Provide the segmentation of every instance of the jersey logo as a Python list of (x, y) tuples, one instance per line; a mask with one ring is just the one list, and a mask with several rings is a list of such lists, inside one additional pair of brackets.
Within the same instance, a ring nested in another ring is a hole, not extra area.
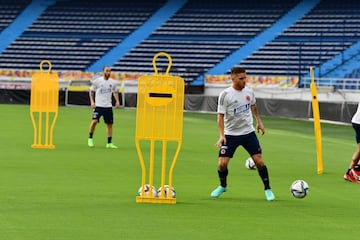
[(103, 88), (105, 89), (100, 89), (99, 93), (102, 94), (111, 93), (112, 91), (112, 89), (110, 88)]
[(250, 105), (248, 102), (247, 104), (234, 108), (233, 112), (235, 116), (236, 115), (237, 115), (248, 110), (249, 110), (250, 106)]

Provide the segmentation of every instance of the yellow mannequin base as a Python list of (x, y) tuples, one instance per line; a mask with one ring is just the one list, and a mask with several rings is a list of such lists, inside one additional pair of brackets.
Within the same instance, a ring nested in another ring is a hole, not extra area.
[(137, 198), (136, 196), (136, 202), (139, 203), (152, 203), (169, 204), (176, 204), (176, 199), (174, 198), (164, 198), (142, 197), (138, 196)]

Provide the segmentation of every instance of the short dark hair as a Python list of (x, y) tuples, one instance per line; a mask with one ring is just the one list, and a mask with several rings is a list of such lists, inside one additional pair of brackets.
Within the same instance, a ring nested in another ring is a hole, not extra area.
[(106, 64), (103, 68), (103, 71), (105, 71), (105, 68), (110, 68), (111, 71), (111, 66), (107, 65)]
[(231, 74), (235, 74), (244, 73), (247, 71), (243, 68), (241, 67), (236, 66), (238, 67), (233, 67), (231, 70)]

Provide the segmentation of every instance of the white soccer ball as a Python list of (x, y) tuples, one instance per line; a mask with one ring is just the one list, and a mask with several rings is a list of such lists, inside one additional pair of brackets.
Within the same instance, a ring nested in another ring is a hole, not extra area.
[[(152, 189), (152, 197), (157, 197), (157, 193), (155, 185), (154, 187), (153, 185), (151, 189), (149, 184), (145, 184), (144, 187), (144, 196), (150, 196), (150, 192)], [(142, 196), (142, 188), (141, 186), (138, 190), (138, 196)]]
[(249, 170), (254, 170), (256, 169), (256, 165), (252, 158), (250, 156), (247, 160), (246, 158), (245, 165), (245, 167)]
[[(168, 185), (164, 185), (164, 197), (166, 198), (168, 197), (169, 189), (170, 189)], [(176, 198), (176, 192), (173, 186), (171, 189), (171, 196), (172, 198)], [(161, 192), (162, 188), (160, 187), (157, 191), (157, 196), (160, 197), (161, 197)]]
[(303, 180), (296, 180), (291, 184), (290, 191), (294, 197), (298, 198), (302, 198), (306, 197), (309, 192), (309, 187), (308, 183)]

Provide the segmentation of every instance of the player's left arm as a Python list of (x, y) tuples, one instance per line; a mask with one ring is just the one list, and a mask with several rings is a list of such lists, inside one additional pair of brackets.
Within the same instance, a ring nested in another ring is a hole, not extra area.
[(256, 129), (259, 134), (260, 131), (263, 136), (265, 133), (265, 129), (260, 117), (259, 113), (258, 112), (256, 104), (252, 104), (251, 106), (251, 110), (254, 117), (256, 121)]
[(117, 91), (112, 93), (114, 94), (113, 95), (115, 99), (115, 107), (118, 108), (120, 107), (119, 94), (119, 92)]
[(115, 99), (115, 107), (118, 108), (120, 107), (119, 94), (118, 84), (116, 84), (113, 90), (113, 95)]

